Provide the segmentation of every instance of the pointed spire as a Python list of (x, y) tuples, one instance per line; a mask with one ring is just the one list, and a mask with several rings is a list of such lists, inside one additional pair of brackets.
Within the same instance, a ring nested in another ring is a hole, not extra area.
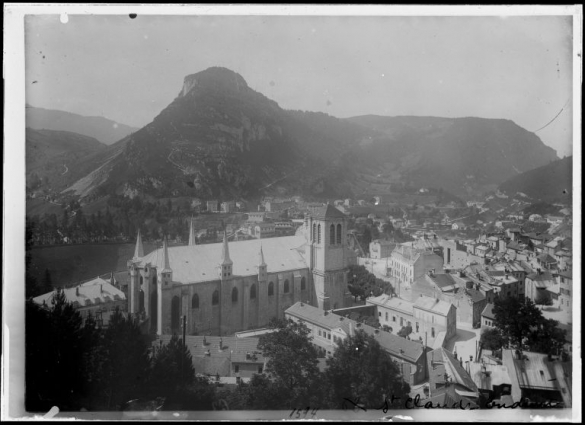
[(134, 258), (140, 258), (144, 256), (144, 252), (140, 230), (139, 228), (138, 232), (135, 250), (134, 254)]
[(189, 242), (188, 244), (189, 246), (196, 245), (196, 238), (195, 229), (193, 223), (193, 217), (191, 217), (190, 224), (189, 238)]
[(171, 271), (168, 252), (167, 242), (166, 235), (163, 241), (163, 253), (164, 267), (163, 272), (171, 272)]
[(262, 267), (264, 266), (265, 268), (266, 264), (264, 258), (262, 246), (262, 244), (260, 248), (259, 259), (259, 266)]
[(227, 231), (224, 230), (223, 246), (222, 253), (222, 260), (221, 264), (224, 265), (229, 265), (233, 264), (233, 263), (230, 258), (227, 237)]

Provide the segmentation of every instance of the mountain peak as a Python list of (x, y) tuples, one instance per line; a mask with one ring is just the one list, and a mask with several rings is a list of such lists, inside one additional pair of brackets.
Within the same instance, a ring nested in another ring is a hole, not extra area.
[(198, 87), (227, 90), (240, 91), (248, 89), (248, 85), (241, 75), (229, 69), (222, 67), (212, 67), (194, 74), (189, 75), (185, 77), (183, 87), (180, 96), (186, 96), (193, 88)]

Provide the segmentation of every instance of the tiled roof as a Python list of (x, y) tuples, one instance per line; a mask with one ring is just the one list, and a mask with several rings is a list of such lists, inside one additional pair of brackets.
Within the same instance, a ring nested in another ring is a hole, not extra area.
[(433, 406), (438, 406), (436, 405), (445, 406), (448, 408), (459, 409), (461, 405), (465, 409), (474, 408), (478, 408), (478, 405), (474, 402), (467, 398), (458, 394), (453, 386), (450, 386), (437, 389), (433, 392), (433, 396), (423, 402), (431, 402)]
[(403, 312), (409, 314), (413, 315), (413, 303), (410, 302), (398, 297), (392, 297), (388, 295), (384, 294), (377, 297), (368, 298), (366, 302), (382, 306), (383, 307)]
[[(107, 281), (101, 278), (97, 278), (90, 281), (74, 287), (62, 289), (66, 299), (76, 307), (82, 307), (88, 305), (96, 305), (116, 301), (121, 301), (126, 299), (125, 294), (120, 290), (112, 285)], [(53, 291), (33, 298), (33, 302), (40, 305), (44, 304), (50, 307), (57, 291)]]
[(552, 281), (554, 279), (553, 278), (550, 272), (546, 271), (540, 273), (532, 273), (527, 276), (527, 279), (529, 279), (533, 281), (538, 282)]
[(559, 272), (559, 276), (570, 279), (572, 279), (572, 269), (568, 270)]
[[(229, 242), (229, 251), (230, 257), (233, 262), (233, 275), (240, 276), (249, 276), (257, 274), (258, 255), (262, 246), (268, 273), (274, 273), (307, 268), (304, 258), (298, 248), (305, 244), (305, 238), (301, 236), (287, 236), (274, 238)], [(222, 256), (222, 243), (169, 247), (168, 251), (170, 266), (173, 272), (173, 281), (183, 283), (191, 283), (209, 281), (219, 279), (218, 269)], [(164, 268), (163, 250), (160, 248), (139, 259), (143, 266), (148, 263), (160, 270)]]
[(466, 292), (469, 297), (473, 303), (479, 302), (485, 300), (486, 298), (484, 294), (482, 292), (472, 288), (470, 289), (466, 289)]
[(442, 289), (446, 289), (448, 287), (454, 287), (456, 282), (454, 280), (450, 274), (442, 273), (440, 274), (435, 274), (431, 276), (429, 276), (432, 281), (440, 288)]
[(431, 384), (431, 392), (432, 394), (436, 383), (445, 383), (445, 374), (447, 374), (451, 383), (460, 385), (472, 392), (476, 392), (479, 390), (473, 380), (454, 356), (453, 354), (441, 347), (432, 351), (428, 356), (429, 368), (429, 381)]
[(456, 308), (451, 304), (445, 301), (429, 297), (422, 296), (417, 298), (414, 304), (414, 308), (418, 308), (436, 313), (441, 315), (446, 316), (452, 308)]
[(493, 309), (494, 305), (490, 303), (488, 303), (483, 310), (481, 314), (481, 316), (485, 317), (489, 319), (495, 319), (495, 314), (493, 313)]
[(518, 251), (525, 249), (527, 245), (526, 244), (518, 243), (514, 241), (512, 241), (507, 244), (507, 248), (510, 249)]
[(555, 263), (557, 262), (556, 259), (555, 259), (547, 253), (543, 253), (538, 256), (537, 255), (537, 260), (544, 263)]
[(333, 206), (329, 204), (316, 208), (312, 210), (311, 215), (312, 217), (317, 219), (330, 218), (345, 218), (345, 215), (339, 210)]

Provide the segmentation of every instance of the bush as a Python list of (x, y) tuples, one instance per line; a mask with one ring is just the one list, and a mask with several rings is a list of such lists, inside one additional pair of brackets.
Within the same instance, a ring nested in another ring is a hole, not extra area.
[(412, 327), (410, 326), (405, 326), (407, 327), (402, 327), (400, 331), (399, 330), (398, 335), (404, 338), (405, 338), (412, 333)]

